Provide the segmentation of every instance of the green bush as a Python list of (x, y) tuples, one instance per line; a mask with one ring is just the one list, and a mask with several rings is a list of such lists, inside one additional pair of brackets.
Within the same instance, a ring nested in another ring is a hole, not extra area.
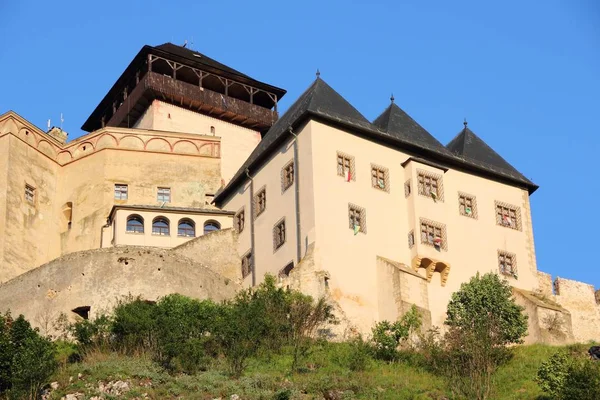
[(112, 321), (109, 316), (103, 314), (92, 320), (86, 319), (82, 319), (70, 325), (69, 330), (84, 351), (92, 347), (106, 348), (110, 343)]
[(7, 394), (11, 398), (17, 398), (36, 399), (43, 385), (57, 367), (55, 359), (55, 347), (51, 341), (40, 336), (37, 330), (32, 329), (28, 321), (21, 315), (14, 321), (8, 312), (5, 316), (0, 315), (0, 394)]
[(372, 331), (372, 338), (374, 350), (374, 354), (376, 358), (387, 361), (394, 361), (398, 359), (399, 355), (398, 351), (401, 344), (405, 343), (409, 339), (410, 335), (419, 330), (422, 324), (422, 319), (417, 308), (413, 305), (409, 311), (403, 315), (401, 319), (393, 323), (384, 320), (376, 324)]
[(600, 399), (600, 362), (593, 361), (582, 357), (576, 353), (570, 353), (568, 348), (567, 350), (558, 352), (541, 364), (537, 374), (536, 381), (542, 390), (556, 400), (568, 400), (572, 399), (585, 400), (595, 400)]
[(357, 337), (349, 342), (350, 346), (350, 349), (347, 366), (351, 371), (362, 371), (366, 370), (370, 360), (370, 348), (369, 344), (362, 339), (362, 337)]
[(142, 300), (140, 297), (134, 298), (130, 296), (119, 301), (113, 312), (113, 321), (111, 325), (111, 331), (114, 336), (115, 342), (119, 348), (127, 353), (131, 354), (139, 350), (152, 350), (155, 346), (155, 333), (156, 322), (155, 320), (156, 308), (155, 304)]

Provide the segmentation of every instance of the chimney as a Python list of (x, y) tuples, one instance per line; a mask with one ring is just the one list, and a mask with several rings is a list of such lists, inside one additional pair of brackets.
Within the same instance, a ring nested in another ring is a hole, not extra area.
[(53, 127), (46, 133), (51, 136), (62, 144), (64, 144), (67, 142), (67, 138), (68, 134), (64, 131), (61, 129), (57, 127)]

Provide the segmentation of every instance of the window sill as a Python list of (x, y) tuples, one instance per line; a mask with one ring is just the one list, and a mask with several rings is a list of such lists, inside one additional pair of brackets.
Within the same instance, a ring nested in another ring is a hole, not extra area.
[(127, 231), (124, 233), (128, 234), (135, 235), (143, 235), (146, 233), (142, 232)]
[(152, 236), (157, 236), (168, 237), (172, 236), (169, 234), (164, 234), (156, 233), (152, 233)]

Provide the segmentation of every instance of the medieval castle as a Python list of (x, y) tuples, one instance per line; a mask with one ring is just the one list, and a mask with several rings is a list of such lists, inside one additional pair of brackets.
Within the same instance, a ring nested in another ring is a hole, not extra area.
[(240, 288), (260, 284), (266, 272), (278, 276), (281, 283), (315, 296), (327, 296), (345, 323), (339, 334), (352, 330), (368, 332), (375, 321), (398, 319), (413, 303), (421, 310), (428, 325), (442, 325), (449, 296), (476, 273), (494, 271), (507, 279), (529, 316), (529, 342), (560, 342), (600, 340), (600, 291), (584, 283), (552, 277), (537, 270), (529, 197), (537, 188), (474, 133), (467, 124), (445, 147), (391, 100), (378, 118), (370, 122), (320, 77), (280, 116), (277, 105), (286, 90), (258, 81), (191, 49), (169, 44), (143, 47), (81, 127), (89, 133), (70, 142), (59, 127), (44, 132), (11, 110), (0, 117), (0, 309), (24, 314), (43, 330), (61, 312), (88, 318), (108, 309), (117, 297), (130, 293), (150, 300), (174, 292), (201, 298), (228, 299)]

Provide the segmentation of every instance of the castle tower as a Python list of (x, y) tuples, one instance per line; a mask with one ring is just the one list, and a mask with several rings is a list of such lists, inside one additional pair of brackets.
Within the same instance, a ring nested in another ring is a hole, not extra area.
[(217, 136), (221, 138), (221, 177), (226, 184), (258, 144), (262, 136), (278, 118), (277, 104), (287, 91), (254, 79), (203, 54), (181, 46), (167, 43), (154, 47), (146, 45), (142, 48), (82, 126), (82, 130), (90, 132), (106, 127), (133, 128)]

